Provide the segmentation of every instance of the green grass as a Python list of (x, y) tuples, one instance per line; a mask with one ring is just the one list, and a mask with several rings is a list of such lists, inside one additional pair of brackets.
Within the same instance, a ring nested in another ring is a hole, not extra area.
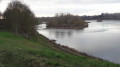
[(7, 32), (1, 32), (0, 35), (0, 67), (120, 67), (120, 65), (112, 63), (107, 61), (103, 61), (95, 59), (89, 58), (84, 56), (80, 56), (72, 54), (69, 54), (58, 49), (52, 46), (51, 47), (48, 41), (45, 37), (41, 35), (39, 36), (40, 40), (37, 42), (38, 41), (34, 41), (28, 40), (22, 37), (14, 35), (13, 33)]

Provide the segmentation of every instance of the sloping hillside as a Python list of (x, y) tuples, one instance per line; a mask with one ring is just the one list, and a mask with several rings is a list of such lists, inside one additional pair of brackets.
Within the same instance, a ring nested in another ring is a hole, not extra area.
[(17, 36), (12, 33), (8, 32), (0, 32), (0, 67), (119, 67), (119, 65), (118, 64), (114, 64), (107, 61), (103, 61), (95, 59), (90, 58), (85, 56), (79, 56), (74, 54), (70, 54), (65, 52), (58, 49), (53, 46), (50, 45), (49, 42), (44, 36), (41, 35), (37, 36), (40, 38), (38, 42), (34, 40), (33, 41), (29, 40), (26, 39), (20, 36)]

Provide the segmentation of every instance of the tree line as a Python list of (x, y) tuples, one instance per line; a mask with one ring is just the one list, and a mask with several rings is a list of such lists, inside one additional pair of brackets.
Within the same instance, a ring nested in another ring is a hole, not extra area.
[(86, 16), (81, 16), (82, 19), (87, 20), (95, 20), (99, 19), (106, 20), (120, 20), (120, 13), (103, 13), (100, 15), (88, 16), (84, 15)]

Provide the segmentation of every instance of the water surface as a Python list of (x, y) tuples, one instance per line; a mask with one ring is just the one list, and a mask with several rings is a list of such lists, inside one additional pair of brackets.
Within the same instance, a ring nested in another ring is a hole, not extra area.
[(42, 34), (50, 39), (54, 39), (57, 40), (57, 43), (61, 43), (60, 44), (68, 46), (76, 49), (80, 51), (80, 52), (84, 52), (97, 57), (111, 61), (111, 62), (120, 63), (120, 21), (117, 21), (105, 20), (102, 22), (97, 22), (94, 20), (88, 22), (92, 22), (88, 24), (90, 25), (89, 26), (88, 28), (77, 30), (79, 29), (46, 29), (45, 26), (46, 26), (45, 24), (39, 25), (38, 31), (41, 35)]

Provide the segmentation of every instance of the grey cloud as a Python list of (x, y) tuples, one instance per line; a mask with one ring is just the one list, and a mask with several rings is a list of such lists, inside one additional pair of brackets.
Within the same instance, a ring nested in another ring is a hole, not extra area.
[[(39, 3), (37, 2), (44, 3), (42, 2), (46, 3), (45, 2), (51, 3), (64, 4), (72, 4), (70, 3), (75, 4), (96, 4), (97, 2), (97, 4), (110, 3), (120, 3), (120, 0), (30, 0), (28, 1)], [(29, 0), (25, 0), (27, 1)]]
[[(69, 5), (82, 4), (102, 4), (115, 3), (120, 3), (120, 0), (19, 0), (22, 1), (28, 4), (29, 5), (35, 4), (36, 5), (42, 5), (40, 4), (47, 5), (55, 4), (60, 5)], [(11, 0), (3, 0), (6, 1), (13, 1)]]
[[(19, 0), (22, 1), (30, 3), (36, 4), (40, 3), (38, 4), (46, 3), (59, 4), (99, 4), (112, 3), (120, 3), (120, 0)], [(13, 1), (11, 0), (3, 0), (5, 1)], [(1, 2), (2, 0), (0, 0)]]
[[(96, 14), (104, 12), (111, 12), (109, 11), (114, 12), (120, 11), (119, 7), (120, 1), (120, 0), (19, 0), (27, 4), (37, 16), (54, 16), (55, 13), (68, 13), (66, 12), (79, 15), (87, 14), (85, 15), (91, 14), (89, 15)], [(6, 7), (7, 4), (11, 1), (13, 0), (2, 0), (0, 4), (0, 8), (2, 11), (3, 12)], [(3, 6), (5, 7), (2, 7)], [(117, 8), (114, 8), (115, 7)]]

